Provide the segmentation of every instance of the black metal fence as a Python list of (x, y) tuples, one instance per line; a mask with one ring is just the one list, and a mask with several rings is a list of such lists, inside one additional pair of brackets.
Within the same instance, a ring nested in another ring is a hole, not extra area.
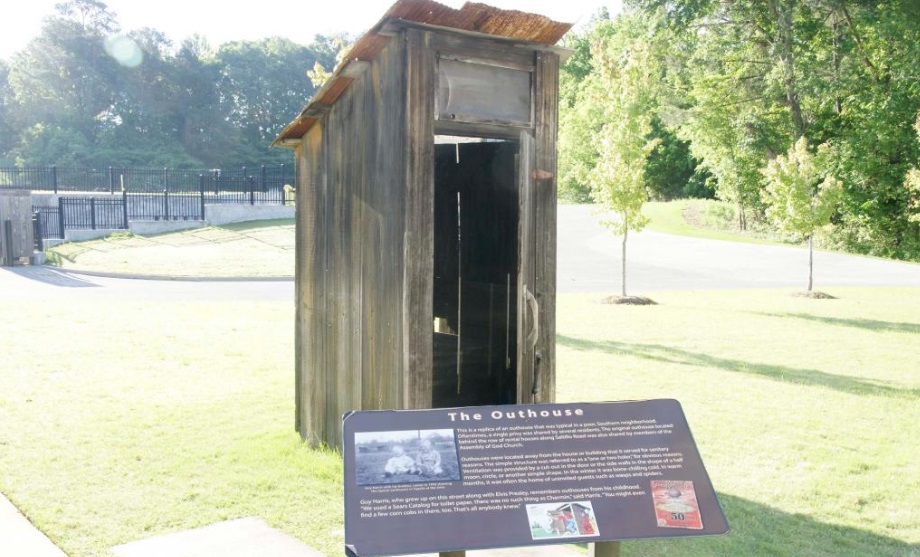
[(60, 211), (59, 207), (49, 207), (33, 206), (33, 222), (36, 223), (36, 237), (40, 237), (43, 239), (64, 239), (64, 233), (60, 218)]
[(127, 229), (127, 220), (125, 210), (126, 206), (123, 198), (87, 198), (69, 197), (59, 199), (59, 214), (62, 230)]
[(239, 190), (211, 191), (204, 188), (206, 181), (200, 180), (198, 192), (171, 192), (167, 190), (157, 193), (131, 193), (124, 191), (115, 195), (90, 197), (62, 195), (58, 198), (58, 206), (33, 206), (33, 219), (37, 237), (44, 239), (64, 239), (66, 230), (94, 230), (98, 229), (121, 230), (128, 229), (131, 220), (205, 220), (206, 205), (228, 203), (262, 205), (271, 204), (294, 205), (294, 189), (289, 186), (256, 188), (253, 181), (239, 181)]
[(202, 187), (216, 194), (223, 192), (241, 192), (278, 190), (294, 182), (294, 174), (291, 165), (277, 164), (273, 165), (243, 166), (236, 169), (189, 169), (110, 167), (95, 169), (50, 166), (46, 167), (0, 167), (0, 189), (22, 189), (40, 192), (99, 192), (118, 193), (122, 191), (137, 192), (198, 192)]

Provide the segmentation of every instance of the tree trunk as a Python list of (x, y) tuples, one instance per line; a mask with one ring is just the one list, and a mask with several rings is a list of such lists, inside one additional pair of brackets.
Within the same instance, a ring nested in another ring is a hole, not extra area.
[(626, 298), (626, 249), (627, 243), (628, 227), (624, 227), (622, 243), (622, 251), (621, 274), (621, 295)]
[(793, 20), (794, 2), (776, 0), (770, 3), (771, 10), (776, 21), (777, 35), (774, 45), (778, 49), (778, 54), (783, 70), (783, 85), (785, 92), (786, 102), (789, 108), (795, 130), (798, 137), (804, 136), (807, 128), (802, 109), (799, 95), (793, 48), (794, 37)]
[(809, 258), (809, 265), (808, 286), (807, 291), (811, 292), (813, 288), (813, 234), (808, 236)]

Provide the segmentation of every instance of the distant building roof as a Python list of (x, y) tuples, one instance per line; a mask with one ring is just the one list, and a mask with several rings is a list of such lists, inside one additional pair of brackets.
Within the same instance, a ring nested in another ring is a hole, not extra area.
[(316, 93), (297, 118), (285, 127), (272, 144), (276, 146), (284, 145), (289, 140), (301, 138), (319, 118), (320, 110), (333, 105), (357, 75), (356, 69), (371, 61), (389, 40), (389, 34), (382, 33), (386, 25), (395, 21), (402, 21), (459, 31), (493, 36), (500, 38), (545, 45), (555, 45), (573, 25), (557, 22), (541, 15), (511, 10), (504, 10), (480, 3), (467, 2), (458, 10), (431, 0), (397, 0), (377, 23), (354, 44), (328, 80)]

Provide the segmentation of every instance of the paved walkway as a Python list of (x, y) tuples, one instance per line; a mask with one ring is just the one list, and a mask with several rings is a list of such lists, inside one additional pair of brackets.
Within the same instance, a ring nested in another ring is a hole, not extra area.
[(57, 547), (25, 517), (15, 507), (6, 497), (0, 494), (0, 553), (5, 557), (67, 557), (65, 553)]
[[(251, 517), (227, 521), (191, 530), (148, 538), (114, 547), (110, 551), (117, 557), (324, 557), (323, 554), (279, 530), (272, 528), (260, 519)], [(68, 557), (65, 553), (57, 547), (25, 518), (6, 498), (0, 495), (0, 548), (4, 557)], [(563, 546), (541, 546), (534, 547), (471, 551), (467, 552), (467, 557), (577, 557), (581, 554)], [(408, 557), (437, 557), (436, 553)]]

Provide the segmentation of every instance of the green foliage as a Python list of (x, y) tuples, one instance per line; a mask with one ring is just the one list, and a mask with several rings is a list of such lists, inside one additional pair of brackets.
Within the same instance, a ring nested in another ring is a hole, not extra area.
[(803, 135), (789, 150), (786, 156), (781, 155), (769, 163), (763, 172), (766, 179), (766, 186), (762, 193), (766, 207), (766, 215), (780, 231), (795, 238), (807, 238), (809, 249), (809, 274), (807, 290), (811, 291), (813, 284), (813, 239), (816, 230), (828, 224), (833, 213), (836, 209), (842, 186), (840, 181), (827, 174), (825, 170), (828, 151), (826, 144), (819, 147), (817, 157), (809, 151), (807, 141)]
[(71, 0), (57, 6), (55, 13), (46, 19), (39, 35), (7, 63), (0, 63), (0, 161), (13, 159), (22, 164), (73, 164), (98, 167), (113, 164), (180, 167), (219, 167), (248, 162), (289, 162), (290, 152), (268, 147), (278, 132), (295, 116), (315, 90), (305, 72), (316, 62), (333, 65), (335, 39), (319, 36), (312, 45), (304, 46), (279, 38), (229, 43), (214, 51), (201, 36), (194, 36), (175, 48), (169, 39), (156, 29), (144, 28), (121, 33), (115, 14), (98, 0)]
[[(562, 68), (560, 81), (559, 182), (559, 195), (561, 199), (573, 202), (587, 202), (591, 200), (591, 186), (588, 174), (598, 163), (599, 152), (597, 139), (609, 113), (604, 94), (605, 85), (600, 75), (593, 51), (599, 48), (621, 53), (627, 52), (631, 41), (642, 39), (647, 41), (654, 20), (633, 12), (624, 14), (611, 21), (608, 14), (601, 12), (592, 21), (584, 33), (567, 35), (563, 44), (574, 52)], [(712, 197), (712, 188), (707, 185), (708, 173), (698, 168), (696, 159), (690, 154), (688, 142), (676, 136), (657, 114), (657, 103), (648, 106), (652, 127), (648, 140), (657, 140), (658, 147), (649, 154), (645, 180), (645, 187), (653, 199), (671, 199), (683, 197)], [(660, 53), (655, 54), (659, 71), (666, 71), (666, 64), (662, 63)], [(653, 49), (660, 50), (659, 46), (651, 45)]]
[(649, 137), (658, 141), (658, 145), (649, 155), (645, 175), (645, 186), (653, 200), (662, 201), (684, 198), (713, 198), (714, 192), (707, 182), (708, 173), (698, 166), (690, 151), (690, 142), (681, 139), (665, 127), (657, 115), (651, 119), (652, 129)]
[(766, 207), (766, 215), (777, 227), (783, 233), (803, 239), (812, 237), (817, 229), (828, 224), (838, 201), (842, 186), (841, 182), (826, 174), (822, 167), (821, 158), (827, 157), (827, 145), (822, 145), (817, 156), (809, 151), (806, 138), (802, 137), (791, 147), (786, 155), (781, 155), (769, 163), (763, 172), (766, 179), (766, 186), (762, 193)]
[[(912, 167), (908, 172), (905, 181), (904, 186), (907, 191), (908, 219), (910, 222), (920, 224), (920, 168), (916, 167)], [(919, 114), (914, 127), (917, 133), (920, 137), (920, 116)]]
[(866, 2), (859, 0), (741, 0), (736, 2), (651, 0), (631, 0), (629, 5), (650, 17), (658, 17), (653, 40), (661, 46), (659, 61), (665, 68), (659, 114), (665, 126), (689, 143), (690, 152), (712, 176), (718, 198), (736, 204), (740, 226), (747, 227), (745, 215), (764, 216), (762, 168), (802, 135), (827, 144), (826, 169), (843, 183), (839, 208), (830, 240), (836, 247), (879, 256), (920, 259), (920, 223), (915, 221), (915, 169), (920, 167), (920, 142), (911, 128), (920, 107), (920, 8), (916, 1)]
[(610, 49), (608, 45), (599, 45), (595, 53), (601, 87), (594, 90), (600, 105), (605, 107), (602, 127), (595, 137), (599, 150), (597, 162), (589, 173), (592, 197), (602, 207), (617, 214), (619, 218), (608, 224), (619, 234), (624, 234), (629, 230), (639, 230), (648, 222), (640, 210), (648, 197), (645, 187), (645, 170), (648, 157), (660, 141), (647, 139), (652, 132), (651, 111), (654, 101), (654, 70), (650, 44), (637, 39), (622, 51)]

